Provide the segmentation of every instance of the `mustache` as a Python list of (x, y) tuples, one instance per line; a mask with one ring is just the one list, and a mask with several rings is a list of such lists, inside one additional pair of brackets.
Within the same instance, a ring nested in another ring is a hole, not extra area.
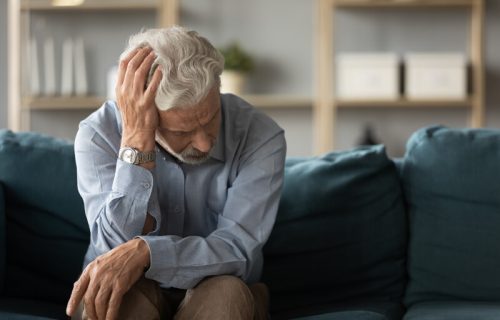
[(207, 152), (203, 152), (191, 147), (191, 148), (186, 149), (183, 153), (182, 151), (183, 156), (197, 158), (202, 158), (208, 156), (209, 153)]
[(180, 157), (181, 161), (194, 165), (198, 165), (204, 162), (209, 159), (209, 152), (202, 152), (192, 147), (191, 147), (181, 152)]

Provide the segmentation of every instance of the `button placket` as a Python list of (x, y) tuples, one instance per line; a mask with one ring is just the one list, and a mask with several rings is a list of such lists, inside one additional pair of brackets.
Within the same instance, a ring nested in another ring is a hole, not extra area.
[(185, 180), (184, 173), (181, 167), (177, 164), (172, 167), (173, 173), (171, 177), (172, 179), (170, 184), (174, 192), (171, 193), (170, 204), (171, 202), (170, 210), (171, 214), (170, 216), (171, 230), (170, 228), (171, 233), (177, 235), (182, 236), (184, 227), (184, 196)]

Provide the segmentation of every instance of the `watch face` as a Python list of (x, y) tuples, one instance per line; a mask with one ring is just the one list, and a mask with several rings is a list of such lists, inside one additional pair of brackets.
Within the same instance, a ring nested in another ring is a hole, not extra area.
[(134, 150), (132, 149), (127, 149), (123, 151), (122, 157), (123, 161), (130, 163), (134, 163), (136, 159), (136, 154)]

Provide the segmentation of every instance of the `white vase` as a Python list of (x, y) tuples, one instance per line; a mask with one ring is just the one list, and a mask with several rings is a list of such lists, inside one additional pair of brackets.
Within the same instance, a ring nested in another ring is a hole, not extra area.
[(226, 70), (221, 73), (221, 93), (231, 93), (239, 95), (243, 92), (244, 87), (246, 79), (245, 74), (239, 71)]

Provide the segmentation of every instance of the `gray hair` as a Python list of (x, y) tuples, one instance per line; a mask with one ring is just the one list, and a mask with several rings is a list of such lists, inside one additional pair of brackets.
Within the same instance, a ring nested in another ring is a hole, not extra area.
[(175, 26), (170, 28), (156, 29), (148, 29), (130, 37), (128, 46), (120, 57), (121, 61), (129, 52), (138, 47), (150, 46), (157, 56), (148, 75), (147, 84), (150, 81), (157, 67), (161, 65), (163, 75), (154, 100), (159, 110), (165, 110), (175, 107), (185, 107), (197, 104), (204, 98), (215, 85), (220, 85), (220, 75), (224, 67), (224, 59), (220, 52), (205, 38), (194, 31), (189, 31), (181, 27)]

